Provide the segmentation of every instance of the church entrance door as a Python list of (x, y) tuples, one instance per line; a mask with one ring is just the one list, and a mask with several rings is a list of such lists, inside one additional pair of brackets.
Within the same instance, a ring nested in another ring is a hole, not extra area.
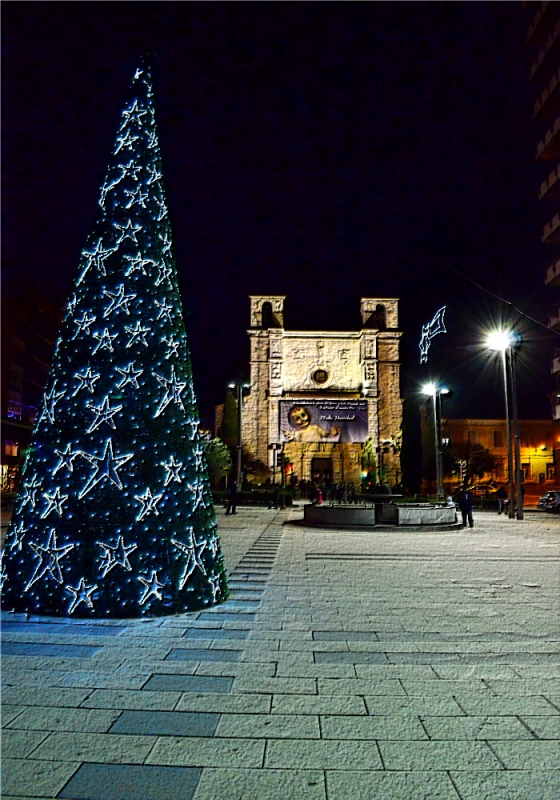
[(333, 464), (332, 459), (322, 458), (314, 458), (312, 461), (312, 480), (318, 483), (331, 483), (333, 474)]

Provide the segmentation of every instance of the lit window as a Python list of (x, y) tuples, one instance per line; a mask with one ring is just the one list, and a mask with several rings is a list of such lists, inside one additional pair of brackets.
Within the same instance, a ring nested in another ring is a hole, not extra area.
[(7, 414), (8, 418), (14, 419), (21, 420), (22, 412), (22, 404), (14, 401), (9, 401), (8, 403)]
[(19, 444), (16, 442), (6, 441), (4, 445), (4, 454), (7, 456), (12, 456), (17, 457), (19, 453)]

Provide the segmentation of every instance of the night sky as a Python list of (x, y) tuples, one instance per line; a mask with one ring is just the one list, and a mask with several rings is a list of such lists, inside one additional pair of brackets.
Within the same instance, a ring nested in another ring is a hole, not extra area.
[[(90, 230), (128, 85), (143, 53), (152, 52), (156, 110), (174, 241), (203, 423), (213, 425), (213, 404), (222, 402), (228, 382), (248, 377), (249, 294), (286, 294), (285, 323), (287, 329), (358, 330), (360, 297), (400, 297), (403, 370), (402, 390), (412, 404), (420, 384), (435, 376), (454, 391), (443, 413), (458, 417), (504, 417), (503, 392), (498, 360), (489, 361), (482, 344), (484, 330), (501, 319), (512, 320), (523, 336), (518, 375), (521, 418), (549, 417), (549, 355), (558, 337), (516, 313), (512, 305), (545, 323), (554, 295), (544, 288), (544, 268), (555, 256), (539, 243), (544, 217), (536, 196), (545, 172), (534, 162), (538, 134), (531, 121), (533, 94), (527, 78), (532, 55), (523, 42), (526, 26), (521, 3), (190, 3), (6, 2), (2, 4), (3, 303), (26, 285), (38, 286), (64, 305), (78, 271), (78, 258)], [(418, 365), (421, 327), (445, 303), (448, 334), (434, 338), (427, 367)]]

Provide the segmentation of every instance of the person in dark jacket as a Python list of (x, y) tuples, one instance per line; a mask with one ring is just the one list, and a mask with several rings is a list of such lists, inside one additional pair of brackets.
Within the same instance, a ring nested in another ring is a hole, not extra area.
[(226, 510), (226, 515), (233, 514), (237, 514), (237, 497), (238, 489), (236, 480), (228, 484), (227, 493), (228, 502)]
[(496, 494), (498, 501), (498, 514), (501, 515), (503, 511), (505, 513), (507, 506), (508, 498), (508, 494), (506, 489), (503, 485), (497, 490)]
[(458, 498), (458, 503), (462, 516), (462, 523), (463, 527), (467, 527), (467, 521), (470, 528), (474, 527), (473, 518), (473, 494), (464, 486), (461, 491)]

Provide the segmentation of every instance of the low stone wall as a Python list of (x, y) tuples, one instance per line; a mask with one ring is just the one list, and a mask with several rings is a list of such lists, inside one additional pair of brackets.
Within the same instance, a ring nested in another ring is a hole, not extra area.
[(374, 526), (376, 522), (376, 511), (375, 507), (359, 506), (360, 505), (344, 506), (314, 505), (308, 504), (304, 506), (304, 520), (306, 524), (318, 526), (336, 527), (355, 526)]
[(427, 505), (413, 505), (397, 506), (397, 525), (451, 525), (457, 523), (457, 513), (454, 507), (441, 507), (425, 504)]

